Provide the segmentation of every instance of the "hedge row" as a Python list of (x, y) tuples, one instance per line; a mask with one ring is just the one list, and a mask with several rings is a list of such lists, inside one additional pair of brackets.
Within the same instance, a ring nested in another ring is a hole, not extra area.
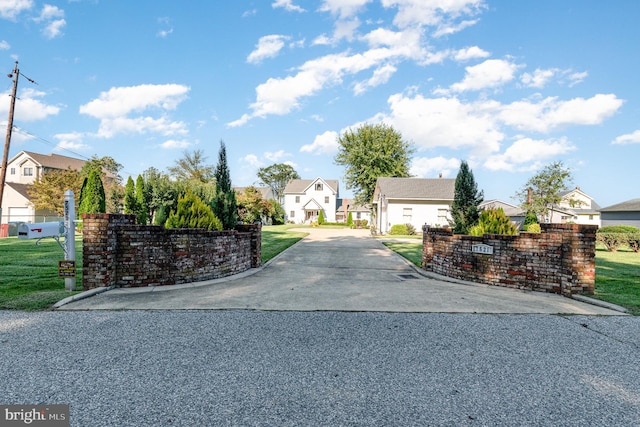
[(607, 251), (614, 252), (623, 246), (627, 246), (635, 252), (640, 252), (640, 231), (637, 227), (631, 226), (606, 226), (599, 229), (596, 235), (596, 240), (604, 244), (607, 250)]

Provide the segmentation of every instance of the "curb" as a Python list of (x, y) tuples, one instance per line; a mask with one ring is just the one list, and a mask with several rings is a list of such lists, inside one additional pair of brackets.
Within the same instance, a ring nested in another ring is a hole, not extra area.
[(61, 307), (69, 303), (91, 297), (98, 294), (114, 289), (114, 285), (110, 287), (96, 288), (65, 298), (53, 305), (53, 308), (56, 309)]
[(626, 308), (610, 303), (592, 298), (582, 295), (572, 295), (572, 299), (593, 305), (599, 306), (605, 308), (624, 313), (628, 313), (628, 310)]

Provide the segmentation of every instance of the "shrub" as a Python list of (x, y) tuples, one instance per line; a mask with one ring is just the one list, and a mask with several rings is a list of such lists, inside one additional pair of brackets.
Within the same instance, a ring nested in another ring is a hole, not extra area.
[(518, 233), (516, 226), (512, 223), (510, 219), (504, 212), (502, 208), (496, 209), (488, 209), (481, 212), (478, 224), (474, 226), (469, 230), (469, 234), (473, 236), (481, 236), (485, 234), (517, 235)]
[(216, 217), (211, 208), (198, 197), (189, 191), (187, 194), (179, 198), (178, 203), (177, 210), (169, 215), (165, 224), (165, 228), (201, 228), (209, 230), (223, 230), (222, 222)]
[(323, 210), (321, 210), (319, 211), (318, 220), (318, 224), (320, 225), (324, 224), (325, 220)]
[(396, 224), (391, 227), (391, 228), (389, 232), (390, 235), (405, 235), (409, 234), (407, 229), (406, 224)]
[(416, 233), (415, 227), (411, 224), (407, 223), (408, 224), (405, 224), (407, 228), (407, 235), (415, 235)]
[(524, 221), (523, 228), (528, 231), (529, 231), (529, 225), (533, 224), (537, 224), (539, 225), (538, 217), (537, 216), (533, 211), (529, 210), (528, 210)]
[(533, 233), (541, 233), (541, 228), (540, 224), (536, 223), (530, 223), (526, 228), (526, 232)]
[(369, 222), (365, 219), (364, 219), (360, 221), (360, 225), (364, 228), (365, 227), (367, 227), (368, 223)]
[(596, 240), (604, 245), (609, 252), (615, 252), (622, 246), (626, 244), (633, 250), (638, 253), (640, 245), (638, 241), (638, 236), (640, 236), (639, 230), (637, 227), (624, 225), (617, 225), (615, 226), (606, 226), (599, 229), (596, 234)]
[(352, 212), (348, 212), (347, 221), (347, 226), (351, 227), (353, 225), (353, 221)]

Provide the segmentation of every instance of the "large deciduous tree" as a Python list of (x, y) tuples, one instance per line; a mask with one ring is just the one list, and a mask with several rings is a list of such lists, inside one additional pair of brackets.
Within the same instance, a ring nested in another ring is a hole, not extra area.
[(196, 150), (192, 152), (184, 152), (184, 156), (181, 158), (176, 160), (174, 166), (168, 168), (169, 174), (178, 180), (196, 181), (204, 183), (211, 182), (214, 176), (214, 166), (205, 164), (207, 158), (202, 150)]
[(454, 200), (451, 207), (451, 211), (453, 232), (457, 234), (467, 234), (470, 228), (477, 223), (480, 215), (479, 206), (483, 201), (483, 192), (478, 190), (473, 174), (466, 161), (462, 161), (455, 181), (454, 194)]
[(211, 205), (215, 216), (221, 220), (224, 230), (234, 229), (237, 223), (237, 205), (235, 196), (235, 192), (232, 188), (229, 170), (226, 157), (226, 148), (224, 142), (221, 140), (218, 161), (218, 163), (215, 169), (216, 189), (215, 196)]
[(36, 210), (49, 210), (61, 216), (64, 214), (64, 191), (69, 190), (74, 191), (76, 206), (76, 213), (80, 198), (80, 192), (84, 178), (76, 171), (69, 168), (65, 170), (47, 172), (41, 179), (35, 182), (27, 188), (27, 192)]
[(559, 204), (562, 199), (561, 192), (566, 189), (573, 180), (571, 171), (561, 161), (557, 161), (546, 166), (535, 175), (529, 179), (522, 189), (516, 193), (516, 197), (520, 199), (523, 210), (533, 212), (540, 218), (550, 220), (549, 211)]
[(300, 176), (294, 168), (287, 164), (273, 164), (273, 165), (259, 169), (257, 175), (261, 182), (263, 184), (270, 187), (279, 203), (283, 204), (283, 196), (284, 190), (288, 182), (293, 179), (300, 179)]
[(413, 149), (408, 142), (403, 141), (401, 134), (389, 126), (382, 123), (376, 125), (364, 124), (354, 131), (349, 129), (338, 138), (339, 151), (334, 160), (336, 164), (346, 167), (344, 178), (346, 187), (354, 190), (355, 198), (355, 203), (363, 205), (371, 202), (375, 188), (376, 181), (380, 177), (410, 177), (409, 169)]

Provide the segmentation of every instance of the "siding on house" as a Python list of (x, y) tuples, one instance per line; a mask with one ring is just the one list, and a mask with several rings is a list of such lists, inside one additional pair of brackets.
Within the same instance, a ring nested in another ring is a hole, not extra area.
[(387, 233), (394, 224), (412, 224), (417, 230), (421, 230), (423, 225), (438, 226), (448, 226), (448, 222), (451, 217), (450, 208), (454, 199), (455, 179), (401, 178), (385, 178), (378, 178), (372, 201), (373, 209), (376, 215), (374, 220), (377, 230), (382, 233)]
[(628, 225), (635, 226), (640, 228), (640, 198), (636, 198), (600, 209), (601, 217), (601, 226), (620, 225)]
[(313, 180), (291, 180), (284, 189), (284, 206), (287, 222), (291, 222), (299, 224), (317, 221), (320, 211), (322, 211), (325, 221), (330, 222), (336, 222), (336, 216), (338, 193), (338, 180), (325, 180), (321, 178), (317, 178)]

